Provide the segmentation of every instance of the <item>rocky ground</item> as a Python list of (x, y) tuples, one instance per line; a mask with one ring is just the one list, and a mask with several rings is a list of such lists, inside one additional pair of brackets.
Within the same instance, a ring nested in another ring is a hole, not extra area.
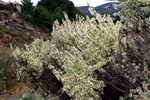
[(31, 43), (33, 40), (33, 38), (39, 38), (43, 37), (47, 38), (49, 36), (46, 33), (41, 30), (41, 29), (22, 18), (20, 14), (16, 12), (11, 11), (6, 9), (4, 9), (0, 7), (0, 45), (3, 46), (1, 45), (5, 46), (9, 46), (9, 43), (20, 45), (21, 45), (25, 43)]
[[(48, 39), (50, 37), (47, 33), (43, 32), (40, 28), (35, 25), (34, 25), (27, 21), (17, 12), (15, 12), (6, 8), (5, 6), (0, 4), (0, 60), (7, 59), (8, 57), (11, 58), (12, 54), (12, 50), (10, 49), (10, 45), (11, 43), (14, 47), (18, 47), (20, 48), (24, 47), (24, 44), (30, 44), (34, 39), (43, 37), (44, 39)], [(5, 91), (5, 93), (0, 94), (0, 100), (18, 100), (16, 99), (12, 99), (12, 97), (17, 96), (17, 98), (20, 94), (27, 93), (26, 87), (28, 87), (22, 82), (18, 82), (15, 78), (14, 80), (10, 80), (14, 85), (10, 86), (12, 87), (8, 89)], [(1, 65), (0, 67), (5, 67), (6, 66)], [(10, 67), (8, 66), (12, 64), (11, 63), (7, 66), (8, 67)], [(9, 71), (12, 68), (8, 68)], [(0, 85), (0, 89), (1, 91), (1, 87)], [(10, 76), (6, 77), (9, 78)], [(0, 74), (1, 76), (1, 72)], [(1, 68), (0, 69), (1, 71)]]

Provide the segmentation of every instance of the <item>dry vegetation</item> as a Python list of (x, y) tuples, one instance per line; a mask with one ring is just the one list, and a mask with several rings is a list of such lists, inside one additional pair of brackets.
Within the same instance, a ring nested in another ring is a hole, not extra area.
[[(17, 67), (12, 67), (12, 65), (14, 61), (14, 59), (10, 57), (12, 57), (12, 50), (8, 47), (6, 47), (2, 42), (0, 45), (0, 78), (1, 76), (0, 83), (0, 100), (11, 100), (11, 98), (16, 97), (18, 97), (23, 94), (28, 93), (30, 89), (29, 90), (29, 85), (28, 85), (21, 81), (18, 81), (16, 77), (16, 71), (17, 70), (13, 69)], [(8, 60), (10, 61), (7, 61)]]
[[(1, 64), (0, 68), (6, 72), (1, 71), (0, 75), (3, 75), (3, 79), (0, 80), (3, 87), (1, 92), (3, 97), (8, 97), (13, 98), (14, 95), (19, 96), (15, 98), (23, 98), (19, 95), (26, 93), (33, 96), (34, 99), (39, 100), (48, 100), (53, 98), (55, 100), (101, 100), (118, 100), (119, 98), (123, 100), (149, 100), (150, 98), (150, 56), (150, 19), (144, 15), (149, 13), (150, 2), (147, 0), (125, 0), (122, 4), (115, 7), (123, 9), (117, 15), (122, 19), (116, 23), (113, 23), (110, 16), (101, 16), (92, 9), (94, 8), (89, 8), (91, 14), (95, 16), (91, 20), (88, 16), (85, 20), (83, 17), (78, 16), (75, 21), (70, 21), (67, 15), (65, 15), (65, 20), (62, 21), (62, 25), (55, 21), (52, 34), (53, 39), (50, 42), (49, 40), (45, 41), (42, 39), (36, 39), (30, 44), (26, 45), (22, 48), (15, 48), (11, 55), (11, 50), (4, 47), (0, 54), (2, 55)], [(16, 36), (20, 35), (20, 33), (14, 33), (10, 35)], [(32, 86), (32, 93), (31, 95), (30, 86)], [(16, 81), (18, 77), (20, 81)], [(27, 82), (29, 85), (23, 84)], [(12, 65), (18, 65), (16, 66), (10, 66)], [(24, 38), (28, 40), (25, 36)], [(17, 74), (17, 78), (15, 77)]]

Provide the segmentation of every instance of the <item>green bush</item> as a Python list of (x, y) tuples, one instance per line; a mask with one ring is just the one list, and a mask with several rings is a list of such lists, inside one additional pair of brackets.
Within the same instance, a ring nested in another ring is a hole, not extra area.
[(30, 39), (30, 37), (25, 35), (23, 35), (22, 38), (22, 40), (27, 41), (31, 40)]
[(8, 34), (12, 33), (9, 31), (11, 30), (5, 29), (3, 29), (3, 33), (4, 32)]
[(21, 49), (21, 48), (25, 49), (25, 47), (23, 43), (21, 43), (21, 45), (20, 43), (18, 47)]
[(3, 30), (3, 28), (0, 24), (0, 30)]
[(52, 17), (53, 21), (58, 20), (61, 24), (62, 22), (63, 17), (62, 17), (61, 13), (57, 12), (58, 13), (52, 14)]
[(4, 32), (2, 31), (0, 31), (0, 38), (3, 38), (4, 36)]
[(11, 32), (11, 35), (14, 37), (22, 37), (23, 34), (20, 32)]
[(22, 25), (24, 25), (24, 23), (22, 22), (19, 23)]
[(7, 38), (3, 38), (2, 41), (2, 43), (8, 44), (9, 42)]
[(7, 9), (13, 11), (17, 12), (17, 11), (12, 5), (8, 4), (6, 6)]
[(12, 67), (11, 65), (13, 64), (13, 59), (10, 57), (5, 58), (0, 56), (0, 88), (1, 86), (0, 90), (0, 94), (2, 94), (4, 91), (4, 89), (10, 89), (8, 88), (12, 87), (13, 83), (14, 83), (14, 79), (16, 79), (14, 71), (15, 71)]
[(18, 41), (21, 39), (18, 37), (14, 37), (15, 40)]
[(40, 6), (36, 7), (36, 8), (33, 15), (34, 20), (38, 22), (38, 23), (47, 27), (52, 27), (52, 20), (51, 15), (48, 11), (47, 9), (42, 6)]
[(5, 9), (9, 10), (14, 11), (16, 12), (17, 10), (9, 4), (5, 5), (4, 4), (0, 4), (0, 9)]
[(29, 19), (29, 15), (31, 18), (33, 14), (33, 8), (34, 10), (33, 3), (30, 1), (32, 0), (22, 0), (21, 3), (22, 3), (21, 8), (21, 14), (25, 19)]
[(45, 31), (43, 32), (50, 33), (50, 30), (47, 28), (42, 29)]

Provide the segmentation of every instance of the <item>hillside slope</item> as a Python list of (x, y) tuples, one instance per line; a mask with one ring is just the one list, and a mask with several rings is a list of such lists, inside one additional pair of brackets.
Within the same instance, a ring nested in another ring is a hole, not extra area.
[[(117, 13), (119, 10), (114, 9), (113, 4), (121, 4), (118, 2), (112, 2), (108, 3), (95, 7), (95, 9), (98, 13), (102, 14), (106, 12), (108, 12), (111, 16), (113, 13)], [(89, 11), (88, 10), (89, 7), (88, 6), (84, 6), (82, 7), (76, 7), (77, 9), (86, 15), (90, 15)]]
[(0, 44), (2, 44), (6, 46), (9, 46), (9, 43), (11, 43), (15, 45), (17, 45), (27, 43), (31, 43), (33, 40), (33, 38), (41, 38), (42, 36), (47, 37), (47, 34), (41, 31), (37, 26), (33, 25), (29, 22), (28, 22), (21, 17), (18, 13), (7, 9), (6, 8), (4, 5), (0, 5)]
[(76, 7), (79, 11), (86, 15), (89, 15), (88, 7), (89, 8), (88, 6), (82, 6), (80, 7)]
[(107, 12), (111, 15), (114, 13), (117, 13), (119, 10), (114, 9), (113, 5), (115, 4), (119, 5), (117, 4), (121, 4), (117, 2), (110, 2), (112, 3), (108, 3), (98, 6), (99, 7), (95, 7), (95, 10), (99, 13), (101, 14)]

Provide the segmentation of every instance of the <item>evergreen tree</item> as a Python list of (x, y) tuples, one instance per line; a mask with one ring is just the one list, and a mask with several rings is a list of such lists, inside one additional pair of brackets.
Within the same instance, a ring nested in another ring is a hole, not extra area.
[(48, 11), (48, 10), (41, 6), (38, 6), (35, 10), (33, 15), (34, 21), (38, 22), (38, 23), (47, 27), (52, 27), (52, 19), (51, 15)]
[(33, 6), (33, 2), (32, 4), (31, 0), (22, 0), (21, 3), (22, 1), (21, 9), (22, 13), (21, 11), (23, 17), (24, 16), (25, 18), (29, 18), (27, 17), (32, 16), (34, 7)]
[(61, 24), (62, 22), (63, 17), (64, 19), (64, 14), (61, 8), (59, 7), (55, 8), (55, 10), (53, 11), (53, 15), (52, 19), (53, 17), (53, 22), (57, 19)]
[(53, 17), (53, 21), (58, 20), (61, 24), (62, 22), (62, 20), (63, 18), (60, 12), (56, 12), (55, 15), (54, 13), (52, 19)]
[(34, 10), (33, 3), (30, 1), (32, 0), (24, 0), (20, 1), (22, 2), (21, 9), (22, 7), (22, 16), (26, 18), (27, 19), (31, 20), (33, 17), (33, 21), (40, 26), (47, 28), (52, 28), (52, 26), (55, 20), (57, 19), (60, 22), (58, 23), (62, 23), (62, 20), (64, 19), (64, 15), (63, 11), (64, 12), (68, 15), (69, 19), (73, 19), (72, 20), (75, 18), (76, 14), (83, 16), (84, 16), (79, 10), (75, 8), (73, 3), (71, 1), (67, 0), (40, 0), (37, 5), (37, 6), (33, 12), (33, 8)]
[(37, 7), (34, 12), (33, 17), (35, 22), (40, 26), (42, 25), (42, 27), (52, 28), (52, 26), (55, 20), (57, 19), (60, 22), (58, 23), (62, 23), (62, 21), (64, 18), (64, 11), (68, 16), (69, 14), (69, 19), (74, 19), (76, 15), (77, 14), (83, 16), (84, 16), (80, 11), (75, 8), (73, 3), (71, 1), (67, 0), (40, 0), (37, 5)]
[(61, 15), (61, 16), (65, 15), (63, 13), (63, 9), (62, 11), (61, 7), (57, 7), (56, 9), (55, 7), (53, 14), (55, 14), (59, 12)]
[[(41, 0), (39, 1), (37, 6), (41, 6), (45, 7), (48, 11), (52, 13), (56, 11), (59, 11), (60, 11), (59, 14), (60, 13), (61, 15), (62, 12), (61, 11), (62, 10), (63, 11), (65, 11), (68, 15), (70, 19), (75, 18), (76, 14), (84, 16), (81, 12), (76, 9), (73, 3), (74, 2), (72, 2), (68, 0)], [(62, 9), (60, 10), (60, 7)], [(61, 16), (62, 18), (64, 17), (62, 16)], [(57, 10), (56, 9), (57, 7)]]

